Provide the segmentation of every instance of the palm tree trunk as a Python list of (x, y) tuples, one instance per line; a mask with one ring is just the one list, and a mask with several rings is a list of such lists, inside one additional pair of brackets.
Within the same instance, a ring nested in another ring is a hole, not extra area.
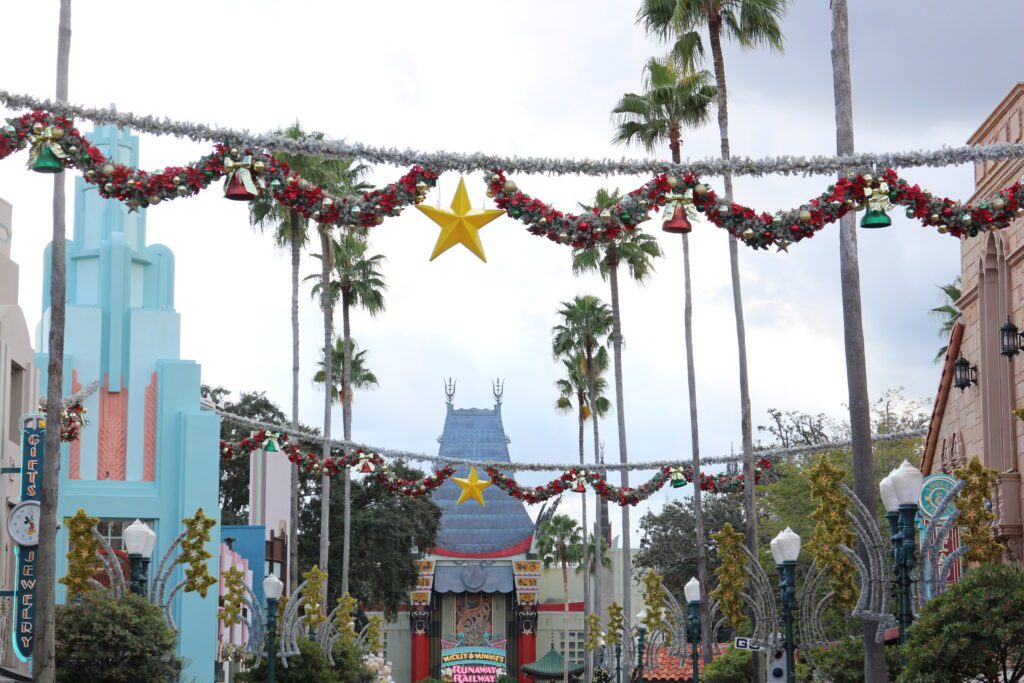
[[(332, 351), (333, 325), (333, 304), (330, 289), (330, 274), (333, 264), (330, 256), (332, 247), (330, 233), (326, 228), (320, 228), (322, 255), (321, 288), (321, 305), (324, 316), (324, 375), (325, 397), (322, 455), (325, 460), (331, 456), (331, 418), (333, 398), (333, 384), (331, 355)], [(321, 507), (319, 559), (319, 565), (322, 571), (328, 572), (330, 537), (330, 476), (324, 475), (321, 480)], [(322, 591), (326, 606), (327, 588), (325, 583)]]
[[(584, 596), (584, 616), (592, 610), (590, 577), (589, 572), (589, 548), (587, 542), (587, 495), (585, 491), (582, 497), (582, 513), (584, 556), (583, 562)], [(584, 426), (581, 412), (579, 427), (579, 455), (581, 467), (585, 465)], [(585, 667), (584, 678), (587, 683), (591, 680), (592, 672), (591, 659), (588, 655), (585, 659)], [(580, 404), (580, 409), (582, 412), (583, 398), (581, 393), (578, 397)]]
[(569, 666), (568, 651), (569, 639), (568, 635), (569, 631), (569, 603), (568, 580), (568, 564), (563, 553), (562, 561), (563, 587), (564, 596), (563, 627), (563, 645), (562, 649), (563, 665), (563, 683), (568, 683), (569, 675), (568, 676)]
[[(870, 410), (867, 385), (859, 275), (855, 212), (850, 211), (840, 221), (840, 267), (846, 360), (855, 488), (858, 497), (868, 510), (875, 510), (875, 484), (870, 429)], [(837, 144), (837, 154), (848, 155), (854, 152), (847, 0), (833, 0), (832, 54)], [(864, 644), (864, 674), (866, 680), (887, 681), (886, 665), (883, 647), (873, 636), (875, 625), (865, 620), (863, 624)], [(865, 547), (859, 542), (858, 550), (863, 560), (867, 561)]]
[[(728, 239), (731, 277), (738, 349), (744, 484), (743, 495), (746, 543), (751, 552), (757, 555), (757, 522), (754, 498), (754, 464), (750, 400), (744, 316), (742, 298), (737, 238), (732, 234)], [(730, 147), (728, 131), (728, 106), (726, 78), (721, 43), (720, 22), (709, 22), (709, 30), (717, 90), (717, 108), (720, 137), (721, 156), (724, 161), (730, 159)], [(731, 204), (733, 200), (733, 181), (731, 172), (726, 172), (723, 179), (726, 201)], [(710, 631), (706, 639), (702, 638), (705, 664), (711, 661)], [(755, 680), (759, 680), (759, 660), (754, 657)], [(709, 624), (702, 615), (703, 634)]]
[[(53, 683), (55, 679), (55, 633), (56, 549), (58, 487), (60, 456), (60, 429), (63, 406), (63, 361), (65, 322), (66, 269), (65, 254), (65, 172), (54, 175), (52, 211), (51, 279), (50, 286), (50, 327), (47, 351), (48, 357), (47, 398), (46, 403), (47, 425), (45, 436), (40, 508), (40, 527), (37, 566), (35, 638), (33, 665), (33, 680), (45, 683)], [(60, 5), (57, 59), (56, 96), (58, 102), (66, 102), (68, 97), (68, 71), (71, 33), (70, 14), (70, 0), (61, 0)]]
[[(601, 554), (604, 515), (607, 511), (603, 507), (605, 503), (599, 496), (595, 498), (595, 523), (594, 544), (596, 568), (594, 572), (593, 585), (592, 612), (602, 615), (601, 589), (602, 585), (600, 574), (602, 568), (600, 560)], [(601, 455), (596, 394), (596, 367), (594, 366), (593, 349), (587, 349), (588, 369), (587, 373), (588, 389), (588, 399), (593, 427), (595, 463), (602, 464), (603, 460)], [(589, 584), (590, 578), (590, 565), (586, 564), (585, 576)], [(591, 667), (592, 676), (593, 652), (587, 660)], [(583, 458), (583, 446), (581, 440), (581, 462)]]
[(684, 336), (687, 361), (687, 376), (691, 431), (693, 491), (695, 522), (695, 538), (698, 580), (704, 597), (701, 601), (701, 646), (705, 664), (708, 663), (711, 652), (711, 631), (708, 625), (707, 574), (706, 543), (700, 484), (701, 465), (700, 460), (695, 371), (692, 330), (692, 298), (688, 235), (684, 233), (682, 237), (684, 269)]
[[(293, 431), (299, 431), (299, 374), (300, 370), (299, 313), (299, 285), (301, 248), (300, 217), (297, 211), (291, 210), (289, 218), (290, 232), (291, 266), (291, 318), (293, 343), (292, 356), (292, 415), (291, 426)], [(289, 547), (289, 574), (288, 583), (290, 590), (294, 590), (299, 584), (298, 542), (297, 537), (299, 510), (299, 494), (298, 465), (292, 462), (290, 470), (291, 499), (288, 549)]]
[[(343, 348), (342, 389), (343, 422), (344, 438), (347, 442), (351, 440), (352, 404), (351, 376), (352, 358), (350, 321), (351, 295), (343, 290), (342, 301), (344, 347)], [(349, 571), (351, 540), (351, 483), (350, 468), (344, 468), (343, 546), (342, 567), (342, 594), (347, 594), (349, 587)]]

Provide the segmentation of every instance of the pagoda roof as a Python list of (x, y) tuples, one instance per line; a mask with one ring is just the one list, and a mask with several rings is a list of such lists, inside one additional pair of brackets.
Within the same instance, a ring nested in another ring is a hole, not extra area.
[[(547, 679), (559, 679), (563, 677), (564, 673), (563, 669), (564, 665), (563, 655), (552, 647), (545, 655), (536, 661), (522, 666), (521, 670), (528, 675), (536, 678)], [(581, 664), (577, 665), (570, 664), (568, 671), (570, 677), (577, 677), (583, 673), (585, 667)]]
[[(470, 500), (459, 506), (457, 502), (462, 490), (455, 482), (448, 480), (432, 494), (432, 499), (443, 511), (434, 553), (443, 556), (470, 558), (486, 558), (505, 557), (525, 553), (529, 548), (535, 526), (522, 503), (493, 486), (484, 491), (486, 506), (482, 508), (474, 501)], [(439, 456), (482, 462), (511, 462), (499, 404), (493, 409), (456, 409), (449, 404), (439, 449)], [(457, 477), (467, 477), (470, 467), (458, 467)], [(479, 470), (480, 479), (487, 479), (486, 473)]]

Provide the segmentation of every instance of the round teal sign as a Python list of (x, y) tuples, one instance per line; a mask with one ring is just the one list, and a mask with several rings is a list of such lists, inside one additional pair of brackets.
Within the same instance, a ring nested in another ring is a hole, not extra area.
[[(930, 520), (934, 517), (939, 505), (943, 499), (958, 483), (954, 477), (946, 474), (936, 474), (925, 478), (921, 494), (919, 507), (923, 517)], [(944, 519), (949, 517), (955, 509), (954, 505), (950, 504), (939, 518)]]

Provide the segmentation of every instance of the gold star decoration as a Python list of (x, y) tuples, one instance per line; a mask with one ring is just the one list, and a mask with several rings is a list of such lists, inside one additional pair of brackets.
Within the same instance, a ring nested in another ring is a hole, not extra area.
[(477, 470), (475, 466), (471, 468), (468, 478), (463, 478), (453, 477), (453, 481), (462, 489), (462, 491), (456, 505), (460, 506), (466, 501), (472, 499), (478, 502), (481, 507), (486, 507), (482, 493), (484, 489), (491, 485), (493, 482), (489, 480), (479, 480)]
[(64, 524), (68, 531), (67, 574), (58, 581), (65, 585), (69, 596), (79, 595), (93, 588), (89, 581), (96, 571), (99, 543), (92, 534), (92, 529), (100, 522), (98, 518), (89, 516), (84, 510), (79, 509), (74, 517), (65, 519)]
[(458, 187), (449, 209), (443, 209), (422, 205), (415, 206), (442, 228), (430, 259), (432, 261), (456, 244), (461, 244), (486, 263), (486, 259), (481, 241), (478, 233), (481, 228), (504, 213), (500, 210), (473, 210), (465, 186), (464, 179), (460, 178)]

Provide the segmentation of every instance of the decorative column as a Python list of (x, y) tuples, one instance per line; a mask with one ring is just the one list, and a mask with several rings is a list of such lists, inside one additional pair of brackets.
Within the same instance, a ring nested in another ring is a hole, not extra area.
[(417, 605), (410, 611), (411, 641), (411, 683), (416, 683), (430, 676), (430, 635), (429, 631), (430, 619), (430, 608), (426, 605)]
[(525, 674), (523, 670), (524, 665), (533, 663), (537, 660), (536, 649), (536, 628), (538, 613), (533, 605), (518, 605), (518, 640), (517, 644), (518, 660), (518, 683), (533, 683), (533, 678)]

